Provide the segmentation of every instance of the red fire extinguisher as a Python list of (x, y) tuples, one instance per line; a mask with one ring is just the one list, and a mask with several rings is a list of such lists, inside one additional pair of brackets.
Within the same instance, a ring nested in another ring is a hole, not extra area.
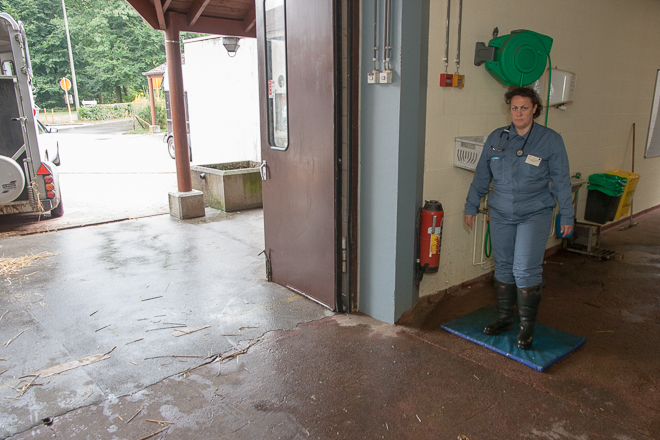
[(425, 204), (421, 211), (421, 215), (419, 260), (420, 270), (424, 273), (437, 273), (439, 266), (439, 261), (441, 244), (443, 221), (444, 212), (441, 204), (436, 200), (425, 201)]

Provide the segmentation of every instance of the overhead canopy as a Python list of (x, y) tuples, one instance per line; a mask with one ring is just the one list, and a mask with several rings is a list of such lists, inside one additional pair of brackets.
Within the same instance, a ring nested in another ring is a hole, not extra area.
[(255, 22), (255, 0), (126, 0), (151, 27), (157, 30), (166, 30), (165, 12), (175, 13), (180, 31), (242, 37), (256, 37)]

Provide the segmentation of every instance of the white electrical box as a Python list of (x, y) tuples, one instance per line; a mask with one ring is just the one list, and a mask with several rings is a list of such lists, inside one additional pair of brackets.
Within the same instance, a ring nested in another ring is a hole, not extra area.
[(392, 71), (390, 70), (384, 70), (384, 71), (380, 73), (379, 83), (383, 84), (387, 84), (392, 83)]
[[(573, 102), (575, 97), (576, 83), (577, 77), (575, 73), (556, 69), (552, 69), (551, 77), (551, 84), (549, 106), (557, 106)], [(548, 71), (546, 70), (542, 77), (533, 84), (533, 88), (539, 95), (545, 104), (547, 97)]]
[(368, 73), (367, 76), (367, 83), (370, 84), (378, 84), (380, 79), (380, 72), (379, 72), (375, 70), (373, 71)]

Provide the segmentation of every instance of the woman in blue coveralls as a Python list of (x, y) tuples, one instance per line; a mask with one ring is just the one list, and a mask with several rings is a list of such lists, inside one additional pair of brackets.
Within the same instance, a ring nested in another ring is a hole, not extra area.
[(511, 328), (513, 321), (513, 311), (517, 300), (520, 319), (520, 330), (517, 337), (517, 346), (523, 350), (532, 347), (535, 320), (543, 289), (542, 264), (551, 224), (556, 199), (560, 207), (562, 237), (569, 235), (573, 229), (574, 216), (568, 159), (562, 137), (555, 131), (533, 122), (541, 113), (543, 107), (536, 92), (526, 87), (511, 88), (505, 95), (505, 101), (509, 106), (512, 122), (510, 126), (496, 129), (488, 138), (478, 163), (473, 181), (469, 190), (465, 207), (465, 223), (471, 228), (474, 223), (481, 198), (487, 194), (492, 180), (493, 190), (488, 200), (491, 238), (495, 267), (494, 277), (497, 302), (498, 318), (483, 329), (484, 334), (496, 335)]

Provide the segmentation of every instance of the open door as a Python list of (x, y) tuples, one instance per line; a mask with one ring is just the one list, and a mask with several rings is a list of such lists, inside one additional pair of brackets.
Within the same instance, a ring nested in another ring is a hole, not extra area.
[(337, 235), (338, 201), (337, 174), (338, 142), (336, 82), (337, 70), (333, 0), (256, 0), (257, 30), (260, 82), (263, 200), (265, 236), (265, 249), (270, 280), (312, 299), (333, 310), (337, 309), (337, 287), (338, 245)]

